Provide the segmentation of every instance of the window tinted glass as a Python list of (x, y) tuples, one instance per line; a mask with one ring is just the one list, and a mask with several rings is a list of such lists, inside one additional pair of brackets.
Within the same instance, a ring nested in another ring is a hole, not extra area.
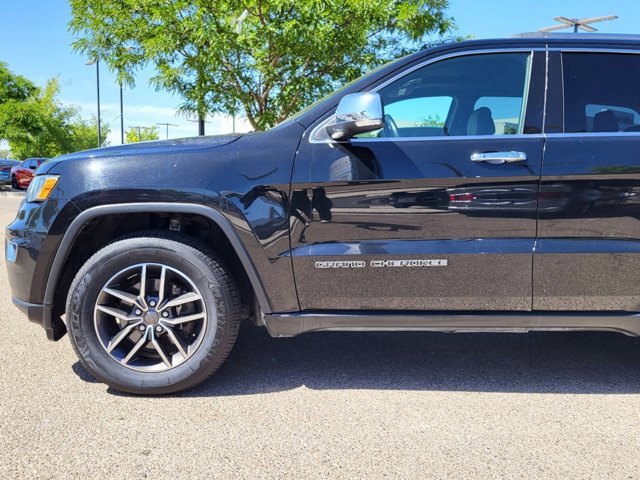
[(391, 115), (398, 127), (407, 135), (413, 133), (411, 136), (428, 136), (435, 135), (440, 136), (444, 134), (445, 123), (449, 114), (453, 102), (453, 98), (449, 96), (440, 96), (436, 97), (424, 97), (400, 101), (388, 105), (385, 109), (385, 114)]
[[(523, 132), (524, 115), (530, 67), (530, 53), (499, 53), (473, 55), (452, 58), (428, 65), (408, 74), (380, 90), (386, 114), (391, 116), (397, 125), (398, 136), (404, 137), (519, 134)], [(379, 131), (376, 136), (384, 136), (384, 131)]]
[(524, 102), (522, 97), (482, 97), (475, 103), (474, 110), (485, 107), (491, 109), (495, 129), (497, 134), (517, 134), (521, 118), (524, 113), (523, 110)]
[(578, 53), (564, 53), (563, 58), (565, 113), (565, 132), (571, 133), (590, 132), (636, 132), (640, 131), (640, 76), (640, 55), (626, 54)]

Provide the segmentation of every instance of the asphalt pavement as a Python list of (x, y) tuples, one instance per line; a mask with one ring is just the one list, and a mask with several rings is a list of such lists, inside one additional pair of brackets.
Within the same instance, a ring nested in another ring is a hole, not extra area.
[[(246, 324), (228, 361), (212, 379), (194, 390), (176, 396), (143, 398), (120, 394), (95, 381), (78, 363), (66, 337), (57, 343), (47, 341), (41, 328), (31, 323), (11, 304), (3, 253), (0, 265), (0, 442), (0, 478), (203, 478), (400, 478), (617, 479), (640, 478), (640, 340), (613, 333), (456, 334), (410, 333), (315, 333), (291, 339), (272, 339), (262, 330)], [(18, 207), (20, 196), (0, 194), (0, 237)]]

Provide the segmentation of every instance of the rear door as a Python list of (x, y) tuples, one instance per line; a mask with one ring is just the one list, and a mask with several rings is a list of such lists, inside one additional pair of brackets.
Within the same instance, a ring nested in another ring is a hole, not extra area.
[(545, 152), (540, 198), (539, 238), (534, 259), (534, 310), (590, 310), (639, 311), (640, 304), (640, 52), (572, 51), (552, 51), (550, 58), (550, 91), (548, 133)]
[(339, 144), (326, 138), (321, 121), (301, 143), (292, 180), (292, 254), (299, 299), (303, 309), (326, 310), (531, 310), (532, 253), (536, 234), (537, 198), (543, 147), (542, 116), (545, 76), (545, 52), (520, 51), (471, 53), (432, 60), (405, 72), (378, 88), (386, 109), (385, 129)]

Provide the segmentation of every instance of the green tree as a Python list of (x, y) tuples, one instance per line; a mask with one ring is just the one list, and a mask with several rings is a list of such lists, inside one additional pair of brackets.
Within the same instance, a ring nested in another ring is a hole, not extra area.
[(37, 87), (27, 79), (10, 71), (6, 63), (0, 62), (0, 139), (8, 140), (20, 136), (31, 138), (39, 134), (42, 130), (42, 119), (39, 110), (33, 101), (39, 92)]
[[(52, 157), (71, 152), (96, 147), (97, 133), (97, 122), (80, 119), (77, 107), (63, 105), (59, 99), (59, 82), (55, 78), (48, 81), (45, 88), (41, 89), (25, 78), (11, 72), (5, 64), (0, 62), (0, 138), (9, 142), (12, 158), (26, 158), (35, 156)], [(108, 126), (104, 125), (103, 128), (108, 135)]]
[(156, 73), (152, 80), (154, 87), (176, 93), (182, 99), (181, 110), (203, 118), (212, 113), (244, 114), (254, 129), (261, 130), (269, 127), (337, 87), (360, 76), (372, 68), (428, 44), (432, 35), (444, 35), (453, 27), (452, 20), (444, 14), (448, 0), (205, 0), (70, 0), (72, 12), (71, 30), (77, 36), (73, 47), (89, 57), (102, 59), (126, 84), (133, 85), (135, 70), (150, 64)]
[(429, 116), (419, 118), (416, 123), (416, 127), (445, 127), (445, 121), (437, 114), (433, 115), (427, 115)]
[(0, 106), (10, 101), (16, 101), (20, 102), (28, 99), (37, 91), (37, 87), (30, 81), (24, 77), (17, 75), (10, 71), (6, 63), (0, 61)]
[(132, 127), (127, 130), (126, 135), (126, 143), (132, 143), (146, 141), (159, 140), (159, 135), (158, 130), (156, 126), (150, 127)]
[[(71, 144), (70, 151), (73, 152), (96, 148), (98, 135), (97, 120), (96, 116), (92, 116), (91, 120), (86, 120), (78, 116), (70, 123), (69, 127), (71, 139)], [(107, 138), (110, 132), (110, 128), (107, 123), (101, 122), (101, 146), (105, 146), (109, 144)]]

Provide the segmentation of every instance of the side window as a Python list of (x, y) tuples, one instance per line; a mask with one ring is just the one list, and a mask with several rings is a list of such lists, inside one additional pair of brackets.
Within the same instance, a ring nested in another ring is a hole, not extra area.
[(630, 54), (595, 53), (563, 53), (564, 94), (565, 102), (565, 133), (640, 132), (640, 92), (638, 88), (640, 81), (640, 55)]
[(390, 115), (394, 120), (398, 128), (407, 136), (441, 136), (446, 134), (446, 122), (453, 103), (453, 98), (449, 96), (439, 96), (437, 97), (421, 97), (413, 99), (399, 101), (390, 105), (385, 108), (385, 114)]
[(523, 97), (481, 97), (476, 102), (474, 106), (474, 110), (482, 108), (488, 108), (492, 113), (492, 117), (496, 134), (519, 134), (520, 119), (524, 114), (523, 108), (524, 106), (524, 101)]
[[(376, 136), (422, 137), (440, 136), (495, 135), (523, 134), (524, 122), (531, 65), (531, 54), (526, 53), (498, 53), (470, 55), (447, 59), (428, 65), (409, 73), (380, 90), (385, 110), (385, 130), (376, 132)], [(388, 128), (391, 121), (396, 129)]]

